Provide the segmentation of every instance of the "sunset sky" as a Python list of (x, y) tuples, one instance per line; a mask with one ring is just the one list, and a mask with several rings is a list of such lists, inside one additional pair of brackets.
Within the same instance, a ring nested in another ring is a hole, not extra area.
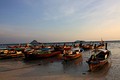
[(36, 40), (40, 42), (55, 42), (68, 41), (83, 40), (87, 41), (92, 40), (101, 40), (101, 38), (104, 40), (120, 40), (120, 0), (0, 0), (0, 43), (12, 43), (31, 42), (32, 40)]

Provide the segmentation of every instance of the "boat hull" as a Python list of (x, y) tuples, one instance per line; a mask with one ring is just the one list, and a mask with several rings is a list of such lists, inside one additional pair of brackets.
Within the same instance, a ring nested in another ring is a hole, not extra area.
[(46, 58), (58, 55), (59, 54), (61, 54), (61, 51), (56, 51), (54, 52), (41, 54), (30, 54), (32, 53), (25, 54), (25, 59), (37, 59)]
[(107, 63), (109, 62), (106, 60), (105, 61), (101, 61), (97, 63), (98, 62), (90, 63), (89, 65), (89, 69), (90, 71), (94, 71), (103, 66)]
[(83, 55), (80, 53), (78, 54), (73, 54), (64, 56), (64, 60), (71, 60), (81, 57)]
[(110, 62), (111, 58), (111, 52), (109, 51), (107, 52), (108, 56), (106, 59), (100, 59), (98, 58), (97, 60), (85, 61), (88, 63), (89, 67), (89, 71), (94, 71), (100, 68), (101, 67), (103, 67), (106, 63)]

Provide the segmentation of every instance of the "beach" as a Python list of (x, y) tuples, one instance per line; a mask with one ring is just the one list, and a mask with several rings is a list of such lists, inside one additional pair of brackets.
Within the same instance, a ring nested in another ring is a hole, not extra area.
[(116, 42), (112, 43), (108, 43), (108, 48), (111, 52), (112, 56), (111, 57), (111, 61), (107, 64), (106, 64), (99, 70), (92, 72), (88, 72), (88, 68), (89, 69), (87, 62), (86, 64), (86, 60), (90, 57), (91, 53), (91, 51), (86, 51), (82, 53), (82, 57), (79, 58), (68, 62), (62, 61), (64, 60), (59, 59), (59, 56), (45, 59), (38, 60), (24, 61), (23, 59), (19, 58), (8, 59), (0, 60), (0, 79), (3, 80), (49, 80), (47, 79), (52, 80), (120, 80), (120, 71), (119, 73), (120, 67), (120, 44), (119, 42), (115, 43)]

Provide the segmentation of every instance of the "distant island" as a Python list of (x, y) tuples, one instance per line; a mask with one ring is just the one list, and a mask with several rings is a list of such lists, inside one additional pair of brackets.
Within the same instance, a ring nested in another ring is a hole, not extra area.
[[(82, 43), (80, 42), (85, 43), (97, 43), (101, 41), (90, 41), (80, 40), (76, 40), (72, 42), (40, 42), (36, 40), (33, 40), (33, 41), (26, 43), (14, 43), (4, 44), (0, 43), (0, 47), (2, 45), (17, 45), (22, 44), (20, 45), (33, 44), (37, 45), (40, 44), (62, 44), (67, 43), (65, 44), (74, 43)], [(103, 42), (109, 42), (107, 43), (112, 42), (120, 42), (120, 40), (108, 40)]]

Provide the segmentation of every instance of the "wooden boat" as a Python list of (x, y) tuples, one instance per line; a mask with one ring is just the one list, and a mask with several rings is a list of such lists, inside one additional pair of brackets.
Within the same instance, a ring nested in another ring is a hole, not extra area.
[(101, 38), (101, 41), (99, 43), (94, 45), (94, 48), (99, 49), (103, 49), (105, 47), (104, 42)]
[(20, 48), (16, 48), (14, 49), (10, 49), (8, 54), (13, 58), (16, 57), (23, 57), (24, 56), (23, 51), (25, 49)]
[(82, 45), (81, 48), (82, 48), (86, 51), (92, 49), (93, 45), (89, 44), (84, 44), (86, 45)]
[(8, 55), (8, 50), (6, 49), (0, 49), (0, 59), (10, 58), (10, 55)]
[(82, 55), (79, 48), (74, 49), (76, 48), (69, 50), (71, 49), (69, 49), (65, 51), (64, 52), (63, 59), (66, 60), (71, 60), (81, 57)]
[(88, 63), (89, 67), (89, 71), (93, 71), (99, 68), (104, 66), (105, 64), (109, 62), (111, 54), (111, 52), (109, 50), (99, 49), (96, 51), (95, 49), (93, 56), (92, 54), (88, 61), (85, 61)]
[(12, 57), (11, 58), (24, 57), (24, 55), (21, 51), (17, 51), (14, 53), (10, 53), (8, 54)]
[(19, 49), (2, 49), (4, 50), (0, 50), (0, 59), (10, 58), (23, 57), (25, 55), (22, 53), (22, 49), (17, 50)]
[(61, 51), (41, 51), (37, 50), (39, 51), (26, 52), (25, 55), (25, 59), (37, 59), (46, 58), (58, 55), (59, 54), (61, 54)]
[(41, 58), (39, 57), (44, 58), (51, 57), (62, 53), (59, 51), (53, 51), (51, 52), (49, 54), (49, 52), (42, 54), (35, 54), (33, 55), (37, 58)]

